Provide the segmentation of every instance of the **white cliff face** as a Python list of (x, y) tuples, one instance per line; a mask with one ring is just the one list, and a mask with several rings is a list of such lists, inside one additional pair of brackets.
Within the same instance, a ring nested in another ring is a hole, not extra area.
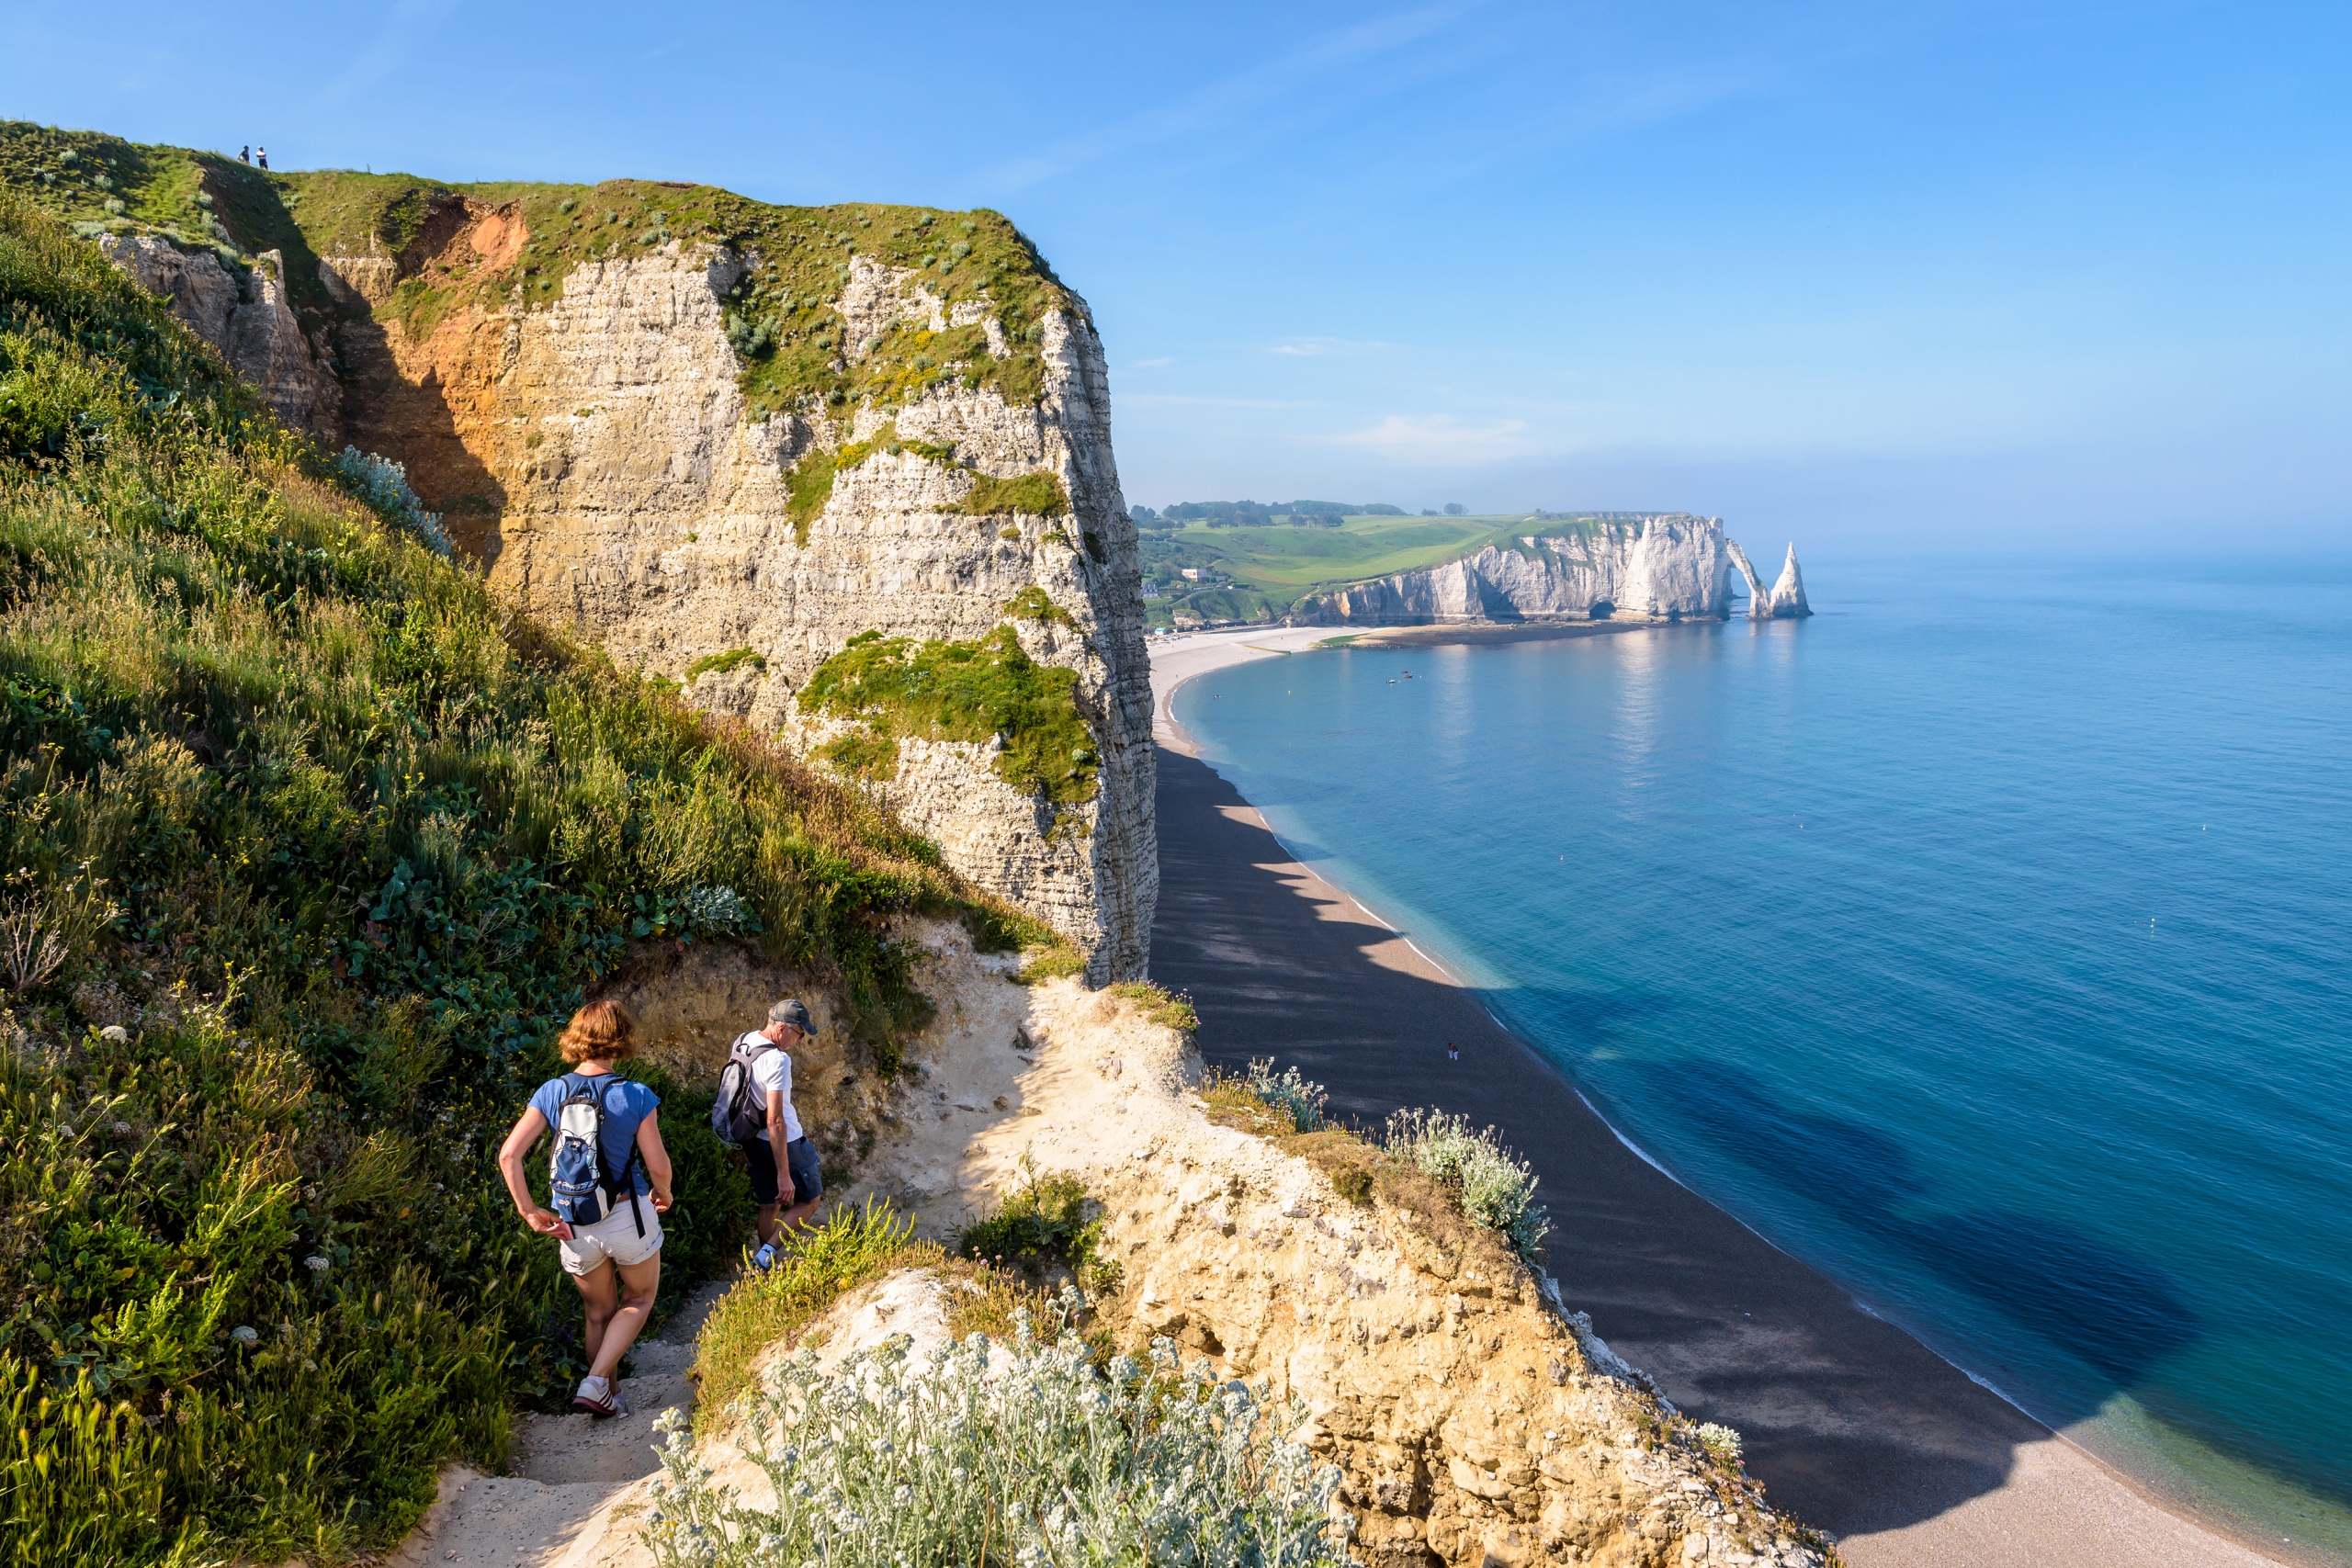
[(284, 422), (331, 443), (337, 437), (342, 389), (331, 368), (326, 345), (307, 341), (287, 297), (281, 254), (265, 252), (241, 284), (208, 249), (186, 253), (158, 237), (106, 235), (97, 241), (103, 254), (143, 288), (167, 300), (177, 316), (220, 353), (232, 370), (255, 388)]
[[(924, 640), (984, 636), (1023, 590), (1038, 587), (1069, 621), (1014, 623), (1031, 657), (1077, 671), (1077, 701), (1098, 743), (1100, 789), (1093, 801), (1059, 807), (1016, 792), (994, 773), (992, 748), (904, 739), (896, 777), (875, 786), (910, 825), (939, 843), (949, 864), (1077, 940), (1097, 981), (1143, 974), (1157, 887), (1149, 688), (1133, 525), (1122, 498), (1109, 440), (1107, 383), (1099, 343), (1081, 311), (1052, 311), (1043, 321), (1047, 391), (1036, 408), (948, 382), (898, 411), (747, 419), (720, 299), (742, 265), (726, 251), (686, 253), (580, 265), (551, 308), (446, 327), (431, 344), (401, 349), (405, 375), (430, 354), (465, 457), (498, 491), (502, 515), (474, 542), (497, 583), (536, 611), (600, 640), (618, 662), (684, 681), (690, 701), (736, 716), (804, 750), (829, 731), (797, 713), (797, 694), (820, 662), (867, 629)], [(786, 470), (809, 449), (871, 438), (888, 422), (903, 439), (956, 445), (954, 462), (880, 449), (838, 475), (824, 510), (801, 530), (787, 514)], [(870, 261), (854, 268), (843, 312), (873, 335), (899, 318), (945, 326), (936, 298)], [(959, 506), (980, 475), (1010, 478), (1044, 469), (1060, 478), (1071, 502), (1067, 517), (964, 515)], [(695, 660), (741, 648), (764, 661), (690, 679)]]
[(1717, 519), (1665, 513), (1634, 520), (1602, 522), (1573, 534), (1531, 534), (1450, 562), (1302, 599), (1291, 618), (1303, 625), (1399, 624), (1617, 618), (1657, 620), (1722, 617), (1728, 608), (1727, 573), (1742, 558)]

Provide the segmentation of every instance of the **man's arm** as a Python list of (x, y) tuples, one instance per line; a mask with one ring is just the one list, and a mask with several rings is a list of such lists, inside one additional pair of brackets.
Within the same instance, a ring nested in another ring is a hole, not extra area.
[(792, 1190), (786, 1145), (785, 1111), (786, 1093), (780, 1089), (770, 1089), (766, 1095), (766, 1110), (769, 1142), (775, 1168), (779, 1177), (779, 1193)]

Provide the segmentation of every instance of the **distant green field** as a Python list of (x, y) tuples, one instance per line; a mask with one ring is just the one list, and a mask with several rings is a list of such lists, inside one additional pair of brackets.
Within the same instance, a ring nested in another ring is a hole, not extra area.
[(1539, 531), (1554, 536), (1590, 529), (1596, 520), (1589, 515), (1517, 514), (1453, 517), (1348, 516), (1340, 528), (1279, 526), (1216, 528), (1195, 524), (1174, 531), (1148, 530), (1140, 536), (1145, 576), (1173, 576), (1183, 567), (1223, 570), (1232, 581), (1226, 583), (1162, 582), (1163, 598), (1145, 602), (1149, 624), (1170, 625), (1179, 612), (1214, 621), (1270, 618), (1285, 614), (1296, 600), (1316, 590), (1435, 565), (1499, 542)]

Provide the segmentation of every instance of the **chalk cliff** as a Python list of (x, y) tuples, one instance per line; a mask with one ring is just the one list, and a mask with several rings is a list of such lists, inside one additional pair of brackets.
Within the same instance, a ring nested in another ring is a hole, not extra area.
[(283, 254), (275, 249), (262, 253), (242, 276), (231, 273), (209, 249), (186, 250), (154, 236), (107, 234), (97, 239), (102, 254), (147, 289), (169, 300), (175, 314), (219, 351), (235, 372), (253, 385), (284, 421), (332, 444), (338, 434), (343, 390), (331, 367), (331, 349), (323, 335), (310, 339), (288, 302)]
[[(294, 423), (398, 460), (458, 545), (520, 604), (602, 644), (619, 663), (678, 682), (689, 702), (736, 716), (808, 755), (844, 726), (800, 713), (797, 699), (815, 671), (860, 634), (968, 643), (1010, 624), (1029, 660), (1076, 672), (1070, 698), (1090, 736), (1082, 790), (1031, 791), (996, 764), (1007, 739), (955, 739), (937, 725), (897, 736), (894, 761), (855, 772), (956, 868), (1079, 942), (1096, 982), (1142, 975), (1158, 888), (1149, 695), (1136, 544), (1111, 449), (1107, 375), (1090, 314), (1001, 217), (896, 208), (775, 209), (707, 188), (620, 181), (595, 187), (538, 187), (497, 203), (399, 176), (270, 175), (311, 270), (310, 314), (330, 323), (312, 343), (288, 305), (283, 254), (264, 254), (242, 290), (210, 253), (148, 236), (108, 237), (108, 254), (181, 312)], [(215, 173), (252, 208), (266, 194), (241, 172)]]
[[(1555, 532), (1532, 531), (1449, 562), (1309, 596), (1295, 606), (1291, 619), (1304, 625), (1394, 625), (1627, 618), (1663, 621), (1724, 616), (1730, 606), (1729, 573), (1736, 568), (1752, 582), (1755, 577), (1737, 544), (1726, 536), (1719, 519), (1673, 513), (1593, 521)], [(1792, 591), (1800, 605), (1804, 595), (1800, 583)]]

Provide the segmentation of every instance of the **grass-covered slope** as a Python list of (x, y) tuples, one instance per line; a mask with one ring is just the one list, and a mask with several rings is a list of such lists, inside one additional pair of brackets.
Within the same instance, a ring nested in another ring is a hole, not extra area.
[[(576, 1310), (553, 1254), (513, 1218), (489, 1154), (550, 1059), (548, 1040), (585, 983), (688, 941), (744, 940), (838, 983), (860, 1033), (878, 1046), (923, 1010), (885, 921), (894, 910), (958, 902), (931, 848), (741, 735), (717, 732), (675, 700), (512, 616), (472, 578), (356, 503), (331, 466), (281, 427), (162, 308), (28, 204), (0, 193), (0, 1564), (130, 1563), (301, 1551), (330, 1562), (400, 1533), (430, 1497), (437, 1461), (501, 1461), (511, 1403), (544, 1396), (576, 1372)], [(738, 1246), (748, 1199), (684, 1086), (670, 1086), (665, 1131), (680, 1170), (666, 1282), (709, 1271)]]

